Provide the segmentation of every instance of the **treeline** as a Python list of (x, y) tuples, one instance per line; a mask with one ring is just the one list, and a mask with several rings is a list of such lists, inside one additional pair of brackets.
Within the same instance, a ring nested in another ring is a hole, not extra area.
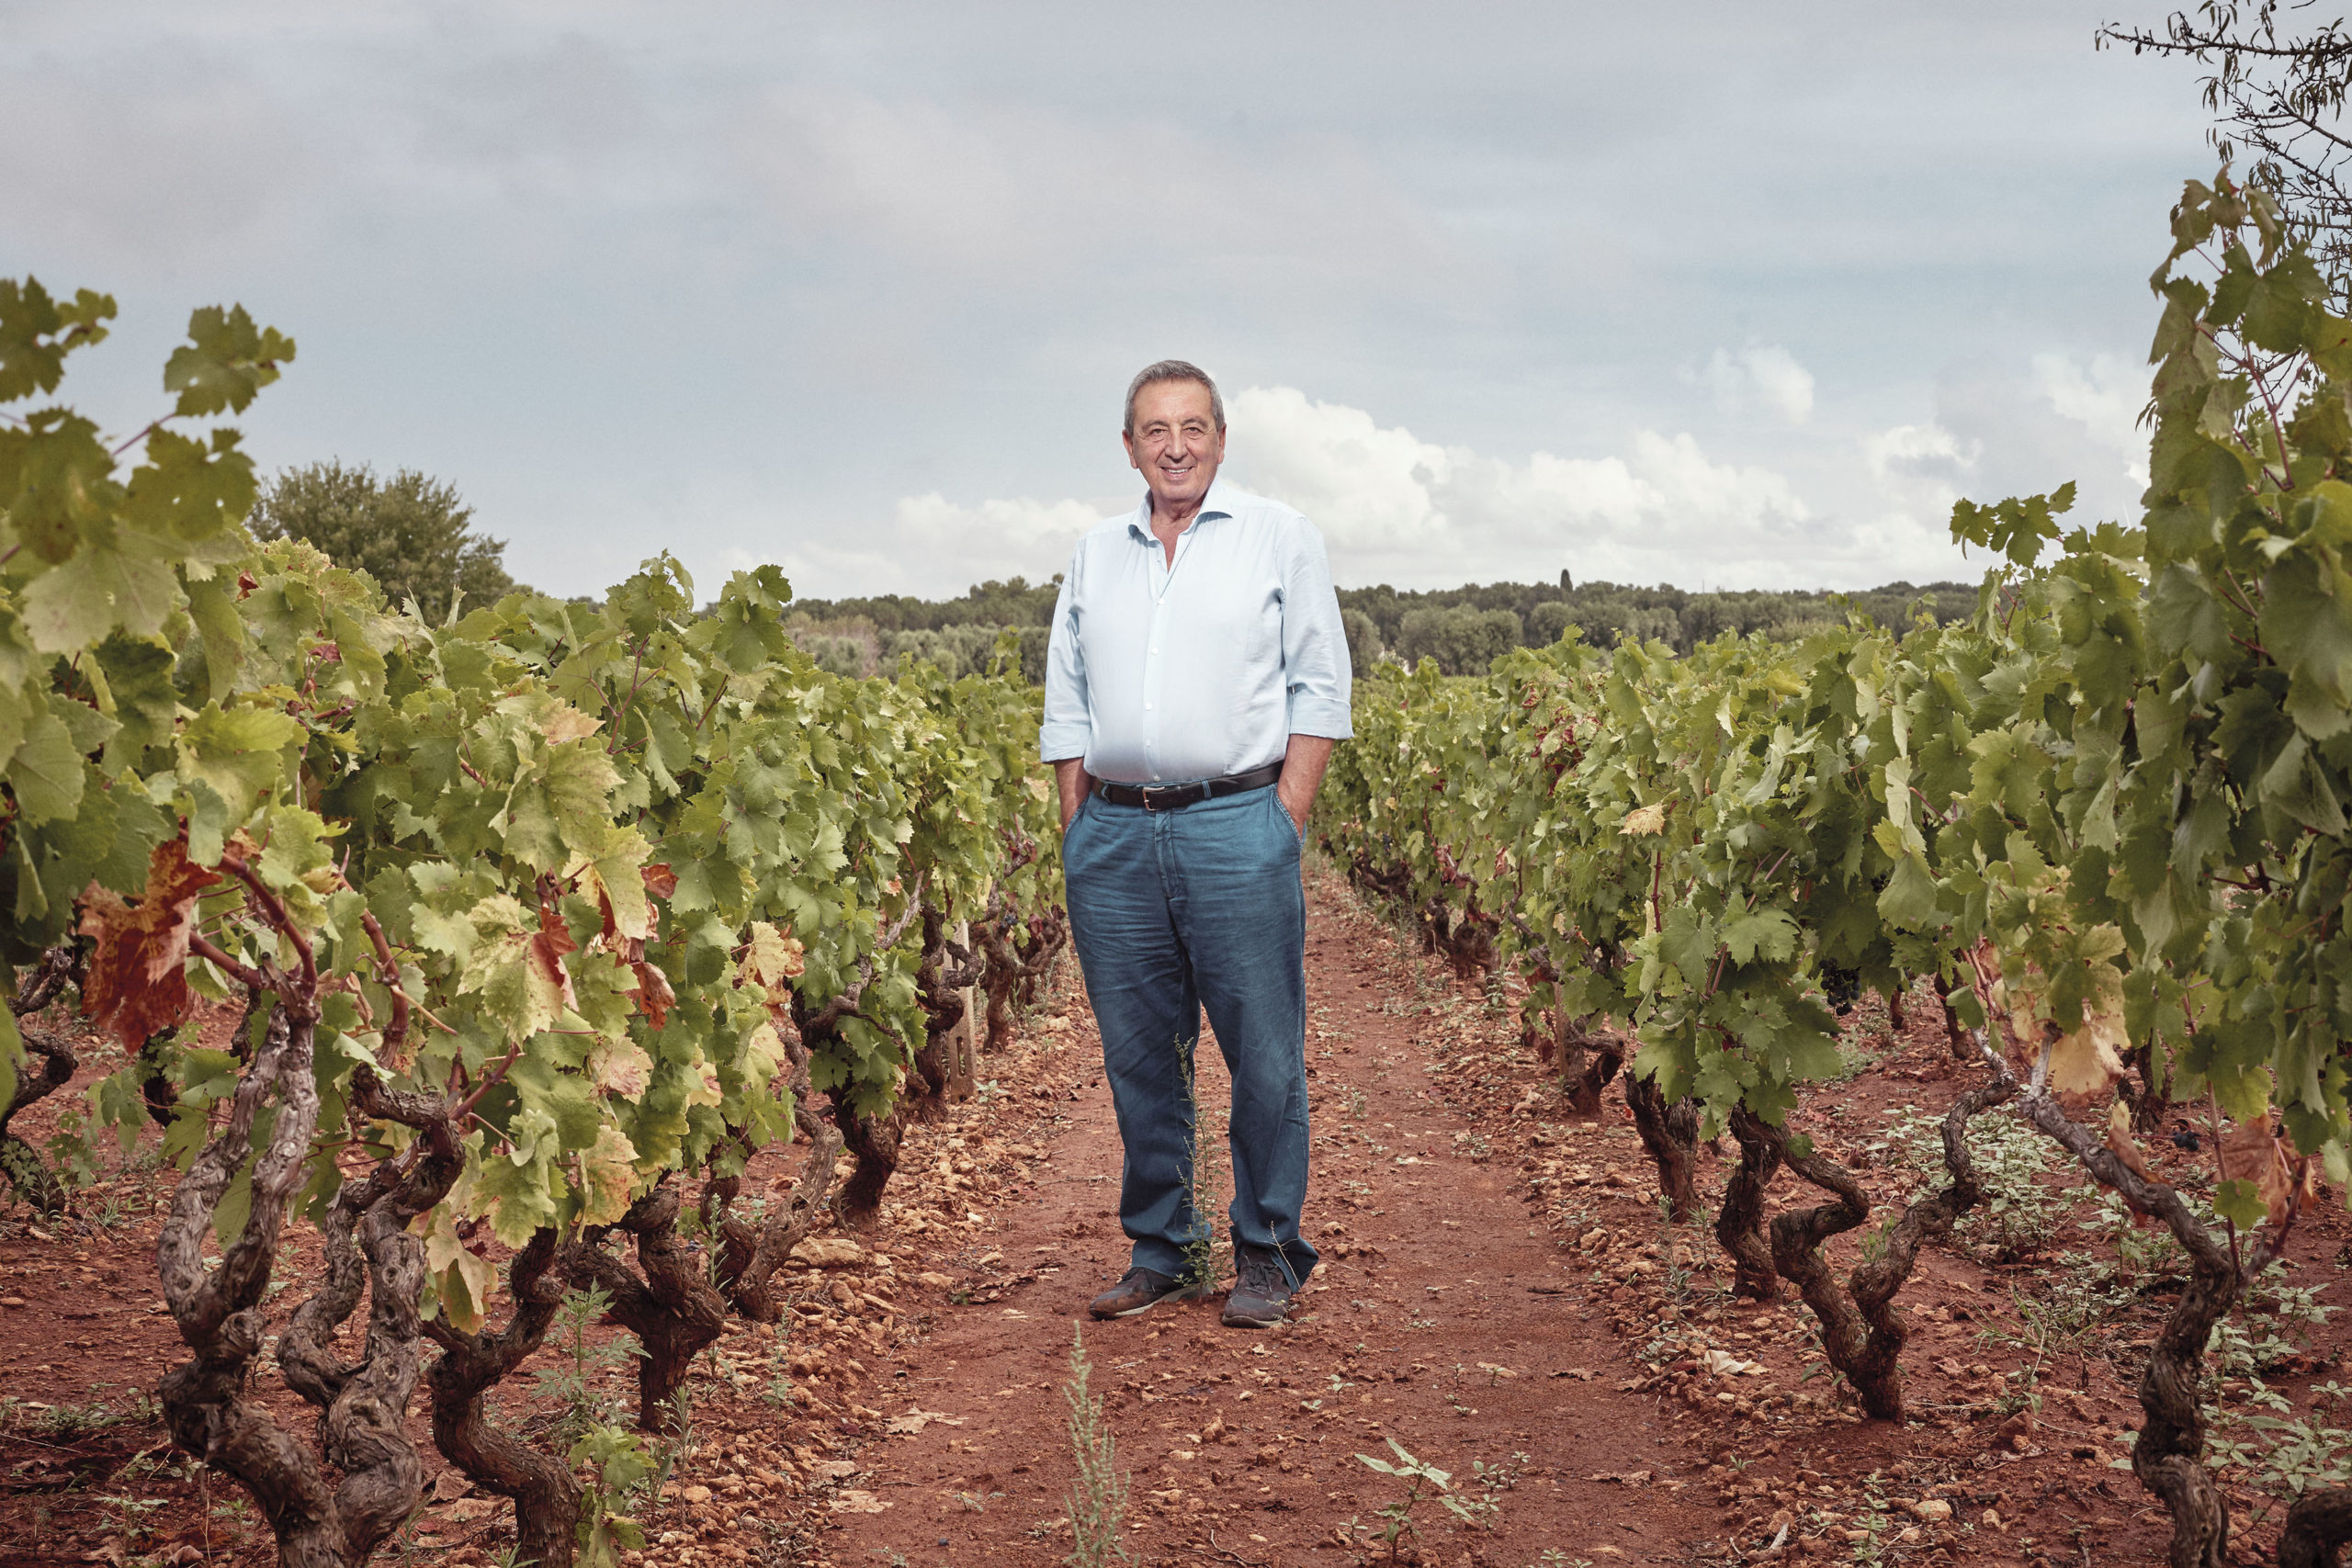
[[(1494, 659), (1516, 648), (1550, 646), (1573, 624), (1591, 645), (1612, 647), (1622, 638), (1665, 642), (1681, 653), (1724, 632), (1763, 634), (1777, 640), (1794, 640), (1843, 624), (1849, 604), (1883, 626), (1897, 626), (1924, 612), (1944, 626), (1964, 618), (1974, 606), (1976, 590), (1968, 584), (1942, 581), (1919, 587), (1904, 581), (1852, 593), (1758, 591), (1692, 592), (1668, 585), (1643, 587), (1599, 581), (1575, 585), (1566, 571), (1556, 583), (1498, 583), (1425, 592), (1400, 591), (1389, 586), (1338, 590), (1353, 664), (1361, 674), (1384, 658), (1410, 666), (1428, 657), (1448, 675), (1483, 672)], [(1030, 683), (1043, 682), (1046, 639), (1060, 577), (1033, 585), (1022, 577), (982, 582), (956, 599), (928, 601), (903, 595), (797, 601), (786, 629), (822, 668), (846, 678), (888, 673), (904, 654), (934, 664), (950, 678), (987, 671), (1004, 631), (1017, 638), (1022, 671)]]
[(1446, 674), (1482, 673), (1495, 658), (1520, 647), (1550, 647), (1569, 625), (1579, 626), (1586, 642), (1610, 648), (1622, 638), (1664, 642), (1682, 653), (1724, 633), (1761, 633), (1776, 640), (1794, 640), (1843, 624), (1849, 604), (1883, 626), (1901, 626), (1917, 612), (1930, 614), (1939, 625), (1963, 619), (1975, 605), (1975, 587), (1946, 581), (1917, 587), (1905, 581), (1848, 594), (1815, 592), (1736, 591), (1692, 592), (1668, 585), (1643, 587), (1600, 581), (1576, 585), (1565, 570), (1556, 583), (1498, 583), (1425, 592), (1402, 592), (1387, 586), (1338, 591), (1354, 665), (1361, 673), (1383, 658), (1412, 667), (1428, 657)]
[(932, 664), (951, 679), (990, 670), (1001, 634), (1011, 633), (1023, 678), (1033, 685), (1044, 682), (1048, 629), (1061, 579), (1059, 575), (1033, 586), (1022, 576), (979, 583), (958, 598), (935, 602), (898, 594), (835, 600), (797, 600), (786, 631), (823, 670), (850, 679), (890, 672), (904, 654)]

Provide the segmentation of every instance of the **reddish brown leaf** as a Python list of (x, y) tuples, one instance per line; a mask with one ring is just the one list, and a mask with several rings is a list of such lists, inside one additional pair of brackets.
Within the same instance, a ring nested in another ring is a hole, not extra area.
[(527, 947), (528, 959), (545, 981), (557, 988), (564, 1007), (577, 1010), (578, 1001), (561, 955), (576, 950), (578, 945), (554, 905), (542, 902), (540, 932), (531, 938)]
[(664, 1025), (668, 1012), (676, 1001), (674, 991), (663, 972), (658, 966), (639, 959), (630, 964), (637, 976), (639, 1004), (651, 1027), (657, 1031)]
[(2161, 1180), (2149, 1168), (2132, 1134), (2130, 1111), (2120, 1098), (2112, 1103), (2109, 1118), (2105, 1141), (2106, 1146), (2130, 1169), (2143, 1179), (2154, 1181)]
[(640, 866), (640, 874), (647, 891), (652, 897), (665, 900), (673, 897), (677, 886), (677, 877), (671, 866), (663, 862)]
[(2253, 1181), (2266, 1207), (2267, 1223), (2275, 1227), (2282, 1224), (2296, 1207), (2306, 1181), (2304, 1164), (2271, 1129), (2267, 1115), (2254, 1121), (2233, 1124), (2219, 1145), (2219, 1162), (2222, 1179)]
[(185, 971), (197, 903), (204, 889), (222, 880), (217, 874), (187, 861), (184, 838), (161, 844), (153, 852), (147, 887), (135, 908), (94, 883), (85, 896), (79, 931), (96, 941), (84, 987), (84, 1010), (134, 1054), (153, 1034), (185, 1022), (193, 1008)]

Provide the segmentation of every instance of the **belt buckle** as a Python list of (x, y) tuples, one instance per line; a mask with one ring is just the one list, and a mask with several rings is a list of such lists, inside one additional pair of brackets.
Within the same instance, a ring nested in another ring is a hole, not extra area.
[(1148, 813), (1155, 813), (1164, 808), (1157, 803), (1164, 794), (1170, 793), (1157, 787), (1146, 785), (1140, 789), (1143, 807)]

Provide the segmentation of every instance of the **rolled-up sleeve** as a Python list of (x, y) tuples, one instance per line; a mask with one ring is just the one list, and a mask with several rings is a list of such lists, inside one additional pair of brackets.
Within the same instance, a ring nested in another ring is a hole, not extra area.
[(1351, 667), (1340, 608), (1320, 533), (1302, 519), (1292, 527), (1283, 574), (1283, 637), (1289, 732), (1337, 739), (1352, 738), (1351, 691)]
[(1045, 684), (1040, 742), (1041, 760), (1050, 762), (1088, 756), (1092, 739), (1086, 674), (1078, 631), (1083, 545), (1074, 554), (1057, 598), (1050, 632)]

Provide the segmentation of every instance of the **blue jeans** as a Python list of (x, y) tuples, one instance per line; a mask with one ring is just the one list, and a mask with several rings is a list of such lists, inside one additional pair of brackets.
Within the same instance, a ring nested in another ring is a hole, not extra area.
[(1308, 1102), (1305, 1073), (1304, 899), (1300, 878), (1301, 836), (1272, 786), (1157, 813), (1088, 797), (1064, 835), (1062, 852), (1072, 933), (1099, 1027), (1125, 1156), (1119, 1213), (1135, 1264), (1178, 1277), (1187, 1271), (1186, 1247), (1208, 1230), (1190, 1201), (1193, 1114), (1187, 1082), (1204, 1007), (1232, 1080), (1229, 1143), (1235, 1193), (1227, 1214), (1236, 1245), (1272, 1251), (1295, 1287), (1311, 1273), (1318, 1256), (1298, 1229), (1308, 1176)]

